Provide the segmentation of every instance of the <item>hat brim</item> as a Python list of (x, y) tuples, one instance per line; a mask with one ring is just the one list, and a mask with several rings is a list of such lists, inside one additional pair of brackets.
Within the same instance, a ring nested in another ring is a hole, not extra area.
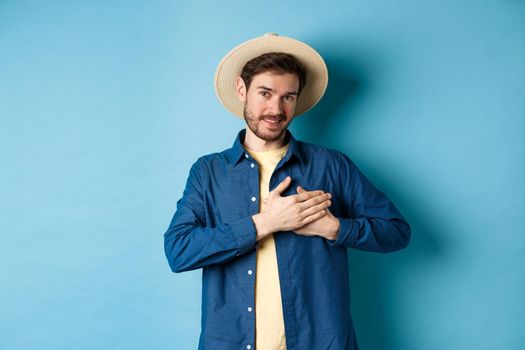
[(236, 80), (241, 74), (243, 68), (248, 61), (262, 54), (272, 52), (282, 52), (291, 54), (297, 58), (307, 68), (306, 84), (303, 88), (297, 102), (294, 116), (297, 116), (309, 110), (318, 103), (324, 94), (328, 83), (328, 72), (326, 64), (320, 54), (311, 47), (300, 41), (287, 37), (276, 35), (274, 34), (256, 38), (245, 42), (232, 49), (220, 62), (215, 73), (214, 82), (216, 95), (225, 108), (238, 117), (243, 118), (243, 104), (238, 98), (235, 92), (236, 88)]

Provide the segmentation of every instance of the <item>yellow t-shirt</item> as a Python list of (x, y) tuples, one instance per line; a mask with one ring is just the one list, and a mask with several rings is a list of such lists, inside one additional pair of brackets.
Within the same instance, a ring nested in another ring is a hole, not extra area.
[[(279, 275), (274, 237), (272, 234), (259, 241), (256, 256), (255, 310), (256, 345), (254, 349), (265, 350), (286, 350), (285, 332), (282, 305)], [(269, 196), (269, 184), (270, 178), (277, 164), (285, 155), (288, 148), (288, 144), (280, 149), (260, 152), (246, 149), (249, 154), (259, 163), (260, 185), (260, 192), (259, 211), (264, 210), (264, 200)]]

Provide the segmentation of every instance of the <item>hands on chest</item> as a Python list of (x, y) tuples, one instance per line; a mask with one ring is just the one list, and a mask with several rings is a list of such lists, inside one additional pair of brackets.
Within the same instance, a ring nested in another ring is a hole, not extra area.
[(268, 197), (265, 201), (265, 207), (262, 212), (252, 216), (257, 232), (257, 241), (273, 233), (281, 231), (294, 231), (295, 233), (307, 236), (320, 236), (332, 240), (336, 239), (339, 229), (339, 220), (327, 209), (331, 204), (331, 194), (320, 190), (308, 191), (300, 186), (297, 187), (297, 194), (283, 197), (282, 193), (291, 184), (291, 179), (288, 175), (274, 190), (270, 192)]

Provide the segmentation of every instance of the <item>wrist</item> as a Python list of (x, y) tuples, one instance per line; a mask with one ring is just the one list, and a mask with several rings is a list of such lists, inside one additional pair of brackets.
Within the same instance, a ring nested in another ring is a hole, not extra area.
[(336, 240), (338, 236), (340, 229), (340, 222), (338, 218), (334, 217), (330, 225), (329, 226), (328, 235), (326, 238), (330, 240)]
[(268, 220), (267, 215), (264, 213), (259, 213), (252, 216), (252, 219), (255, 225), (256, 229), (256, 241), (260, 240), (273, 233), (273, 230), (271, 226), (271, 220)]

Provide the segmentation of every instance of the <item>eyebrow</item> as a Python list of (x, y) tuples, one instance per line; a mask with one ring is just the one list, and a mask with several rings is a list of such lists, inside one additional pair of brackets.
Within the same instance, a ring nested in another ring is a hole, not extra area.
[[(261, 85), (256, 87), (258, 88), (256, 89), (262, 89), (267, 90), (273, 92), (274, 92), (274, 90), (268, 87)], [(298, 93), (294, 91), (291, 91), (285, 94), (286, 95), (298, 95)]]

